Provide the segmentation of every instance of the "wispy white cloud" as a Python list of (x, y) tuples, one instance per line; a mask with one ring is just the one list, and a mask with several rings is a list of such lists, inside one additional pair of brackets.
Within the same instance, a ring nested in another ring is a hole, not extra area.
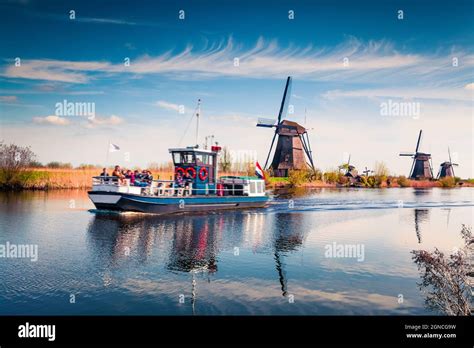
[(61, 117), (54, 115), (48, 115), (50, 116), (40, 117), (34, 117), (33, 120), (34, 123), (42, 124), (46, 124), (58, 126), (65, 126), (70, 124), (70, 120), (63, 117)]
[[(162, 74), (175, 79), (187, 79), (229, 77), (241, 77), (267, 79), (281, 78), (282, 76), (291, 75), (299, 79), (325, 81), (344, 81), (371, 82), (393, 82), (406, 80), (429, 81), (442, 77), (451, 85), (459, 85), (474, 65), (474, 55), (460, 53), (456, 54), (461, 64), (454, 68), (451, 62), (450, 54), (429, 55), (400, 53), (387, 41), (373, 41), (365, 42), (352, 38), (341, 44), (332, 48), (298, 47), (281, 47), (275, 39), (270, 41), (260, 38), (251, 49), (238, 44), (231, 38), (218, 44), (211, 45), (204, 49), (198, 49), (190, 45), (180, 52), (169, 51), (155, 57), (146, 55), (132, 59), (130, 66), (125, 66), (121, 63), (101, 62), (82, 62), (51, 60), (24, 60), (21, 67), (7, 65), (0, 74), (5, 77), (68, 82), (68, 83), (87, 83), (97, 74), (130, 74), (136, 76), (151, 74)], [(235, 57), (239, 59), (239, 64), (234, 64)]]
[(348, 90), (332, 90), (328, 91), (322, 95), (325, 98), (331, 100), (338, 98), (390, 98), (413, 99), (442, 99), (464, 101), (472, 101), (472, 97), (468, 85), (464, 87), (452, 87), (448, 88), (444, 87), (440, 88), (378, 88), (370, 89)]
[(18, 100), (17, 96), (0, 96), (0, 102), (14, 102)]
[(164, 101), (160, 100), (161, 101), (157, 101), (155, 105), (166, 110), (179, 112), (180, 106), (180, 105)]
[(115, 24), (122, 25), (137, 25), (137, 23), (123, 20), (119, 19), (101, 18), (81, 17), (74, 19), (81, 22), (92, 23)]
[[(114, 115), (112, 115), (108, 117), (101, 117), (97, 116), (90, 118), (86, 118), (86, 122), (80, 122), (78, 123), (86, 128), (94, 128), (110, 126), (115, 126), (124, 123), (124, 118)], [(50, 115), (48, 116), (42, 116), (34, 117), (33, 120), (34, 123), (41, 124), (59, 126), (67, 126), (73, 124), (72, 120), (82, 121), (85, 119), (80, 117), (72, 118), (67, 118), (54, 115)]]
[(75, 61), (45, 60), (38, 59), (36, 60), (22, 60), (20, 66), (16, 66), (12, 63), (6, 66), (1, 74), (3, 76), (11, 78), (17, 78), (37, 80), (55, 81), (73, 83), (85, 83), (89, 81), (91, 77), (88, 73), (100, 71), (105, 71), (110, 65), (110, 63), (98, 62), (79, 62)]
[(100, 126), (113, 126), (121, 124), (124, 122), (124, 119), (120, 117), (115, 115), (111, 115), (110, 117), (99, 117), (97, 116), (88, 120), (87, 126), (88, 128), (92, 128)]

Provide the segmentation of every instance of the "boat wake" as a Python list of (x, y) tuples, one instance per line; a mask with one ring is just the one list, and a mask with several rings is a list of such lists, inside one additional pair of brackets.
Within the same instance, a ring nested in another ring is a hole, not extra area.
[(304, 200), (285, 201), (281, 200), (273, 200), (270, 205), (269, 210), (274, 212), (291, 211), (295, 211), (299, 212), (306, 211), (324, 211), (365, 210), (388, 209), (418, 209), (441, 208), (470, 207), (474, 207), (474, 201), (438, 202), (424, 202), (388, 201), (334, 201), (330, 202), (324, 201)]

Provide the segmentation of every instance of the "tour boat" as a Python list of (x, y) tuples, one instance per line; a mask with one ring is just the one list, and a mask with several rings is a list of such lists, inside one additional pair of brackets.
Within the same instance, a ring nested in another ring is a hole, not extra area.
[[(269, 198), (265, 191), (265, 181), (259, 177), (237, 176), (225, 176), (218, 178), (218, 157), (221, 147), (213, 145), (210, 150), (195, 147), (175, 148), (169, 149), (174, 163), (174, 177), (169, 180), (153, 180), (144, 187), (132, 185), (129, 179), (122, 179), (112, 176), (99, 176), (93, 177), (93, 189), (87, 193), (97, 209), (127, 212), (135, 212), (159, 214), (168, 214), (184, 212), (207, 212), (228, 209), (251, 208), (259, 208), (264, 207), (268, 204)], [(178, 181), (178, 176), (187, 175), (188, 183), (185, 188)]]

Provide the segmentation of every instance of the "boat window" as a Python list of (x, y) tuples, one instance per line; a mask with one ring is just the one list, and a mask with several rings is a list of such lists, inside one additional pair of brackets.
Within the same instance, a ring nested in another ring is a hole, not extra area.
[(208, 156), (208, 164), (211, 166), (215, 165), (214, 164), (214, 156)]
[(256, 193), (256, 182), (252, 181), (250, 183), (250, 193)]
[(204, 165), (208, 164), (208, 155), (204, 154), (196, 154), (196, 164), (199, 165)]
[(177, 153), (173, 153), (173, 159), (175, 164), (194, 164), (195, 162), (195, 158), (194, 153), (190, 152), (175, 152)]

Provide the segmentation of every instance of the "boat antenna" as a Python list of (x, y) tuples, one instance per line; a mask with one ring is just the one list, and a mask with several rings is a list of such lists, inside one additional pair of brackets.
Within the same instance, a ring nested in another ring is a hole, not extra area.
[(201, 111), (201, 99), (198, 99), (198, 103), (196, 115), (196, 147), (198, 147), (198, 143), (199, 129), (199, 119)]
[(200, 100), (201, 102), (200, 98), (198, 101), (198, 105), (191, 116), (191, 117), (188, 124), (187, 125), (185, 130), (180, 139), (178, 144), (181, 145), (192, 123), (194, 116), (198, 117), (197, 118), (196, 140), (196, 144), (197, 144), (198, 132), (199, 123), (200, 105)]

